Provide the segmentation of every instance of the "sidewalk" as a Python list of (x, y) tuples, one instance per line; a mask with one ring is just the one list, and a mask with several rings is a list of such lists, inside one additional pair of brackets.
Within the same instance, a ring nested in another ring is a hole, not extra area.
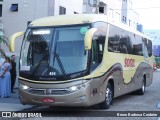
[(0, 96), (0, 111), (18, 111), (32, 107), (33, 106), (27, 105), (22, 105), (19, 100), (18, 91), (19, 90), (15, 89), (13, 90), (17, 93), (12, 93), (10, 98), (1, 98)]

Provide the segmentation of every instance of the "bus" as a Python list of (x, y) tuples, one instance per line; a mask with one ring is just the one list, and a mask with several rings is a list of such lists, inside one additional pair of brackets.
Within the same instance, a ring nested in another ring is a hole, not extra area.
[(11, 51), (14, 51), (14, 42), (17, 37), (23, 36), (23, 39), (20, 52), (19, 67), (19, 75), (18, 79), (19, 83), (19, 97), (22, 104), (53, 106), (75, 106), (87, 107), (98, 104), (101, 109), (107, 109), (113, 104), (113, 99), (119, 96), (135, 91), (139, 94), (143, 95), (145, 91), (145, 88), (151, 85), (153, 76), (153, 67), (152, 44), (150, 38), (139, 32), (130, 28), (123, 24), (116, 22), (104, 15), (94, 14), (77, 14), (75, 15), (64, 15), (42, 18), (32, 21), (28, 26), (25, 32), (18, 32), (12, 35), (10, 41), (10, 47)]

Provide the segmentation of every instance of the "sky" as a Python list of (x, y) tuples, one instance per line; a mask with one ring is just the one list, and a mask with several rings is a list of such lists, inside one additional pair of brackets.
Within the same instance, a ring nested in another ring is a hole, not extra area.
[(160, 0), (133, 0), (133, 8), (138, 14), (139, 12), (139, 23), (143, 25), (143, 28), (144, 30), (149, 29), (153, 30), (157, 29), (155, 30), (159, 29), (160, 31)]

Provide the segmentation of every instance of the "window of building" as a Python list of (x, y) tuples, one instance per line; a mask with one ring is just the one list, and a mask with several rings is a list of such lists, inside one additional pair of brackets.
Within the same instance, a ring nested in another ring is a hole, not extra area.
[(132, 1), (129, 1), (129, 8), (132, 9)]
[(83, 13), (86, 13), (87, 11), (87, 4), (83, 4)]
[(18, 10), (18, 4), (12, 4), (10, 10), (13, 12), (17, 12)]
[(120, 13), (116, 12), (115, 15), (115, 19), (116, 21), (120, 21)]
[(66, 8), (61, 6), (59, 8), (59, 15), (67, 14), (66, 13)]
[(126, 17), (124, 17), (124, 21), (126, 22)]
[(78, 14), (78, 12), (74, 12), (74, 14)]
[(127, 19), (124, 15), (122, 18), (122, 21), (126, 22), (126, 18)]
[(129, 26), (131, 26), (131, 20), (129, 20)]
[(123, 1), (127, 3), (127, 0), (123, 0)]
[(109, 16), (113, 18), (113, 9), (110, 8), (109, 11)]
[(99, 7), (99, 13), (104, 13), (104, 7)]
[(2, 17), (2, 4), (0, 4), (0, 17)]

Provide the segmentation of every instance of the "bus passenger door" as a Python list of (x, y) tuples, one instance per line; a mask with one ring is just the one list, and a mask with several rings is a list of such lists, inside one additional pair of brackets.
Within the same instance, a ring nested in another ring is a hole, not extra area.
[(104, 49), (105, 41), (105, 37), (106, 39), (105, 33), (102, 32), (102, 31), (99, 31), (95, 32), (95, 33), (93, 37), (92, 46), (92, 53), (91, 57), (92, 55), (91, 64), (91, 69), (90, 70), (91, 72), (97, 68), (100, 64), (102, 62)]

